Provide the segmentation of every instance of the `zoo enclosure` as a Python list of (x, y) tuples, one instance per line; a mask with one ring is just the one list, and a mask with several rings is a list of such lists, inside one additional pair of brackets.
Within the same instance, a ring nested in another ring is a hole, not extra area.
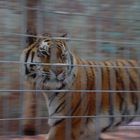
[[(70, 48), (77, 54), (81, 57), (88, 60), (97, 60), (95, 61), (120, 58), (129, 59), (133, 59), (140, 60), (140, 0), (117, 0), (119, 1), (111, 0), (107, 1), (101, 0), (86, 0), (88, 1), (80, 0), (75, 0), (67, 1), (63, 0), (59, 1), (53, 0), (1, 0), (0, 3), (0, 73), (0, 127), (0, 135), (22, 135), (22, 125), (23, 121), (22, 114), (22, 98), (23, 100), (22, 78), (17, 74), (21, 72), (19, 68), (20, 61), (19, 60), (21, 52), (26, 45), (26, 38), (28, 35), (26, 32), (27, 29), (37, 32), (38, 35), (43, 33), (48, 32), (53, 34), (53, 36), (57, 37), (63, 33), (68, 33), (70, 38)], [(38, 103), (38, 117), (36, 118), (38, 126), (38, 133), (45, 133), (46, 131), (45, 124), (47, 116), (44, 100), (41, 96), (42, 101)]]

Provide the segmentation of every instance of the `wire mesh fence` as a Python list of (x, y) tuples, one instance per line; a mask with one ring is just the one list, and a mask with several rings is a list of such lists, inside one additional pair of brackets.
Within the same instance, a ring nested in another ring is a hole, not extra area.
[[(91, 92), (100, 94), (108, 93), (110, 95), (112, 107), (116, 102), (114, 97), (117, 92), (124, 93), (127, 99), (127, 94), (140, 94), (140, 62), (139, 64), (140, 56), (140, 15), (140, 4), (139, 0), (117, 0), (119, 1), (111, 0), (107, 1), (99, 0), (90, 0), (86, 1), (82, 0), (69, 1), (63, 0), (59, 1), (53, 0), (4, 0), (6, 1), (1, 0), (0, 3), (0, 76), (0, 133), (1, 137), (5, 135), (10, 137), (15, 136), (23, 136), (24, 122), (27, 118), (22, 114), (25, 108), (24, 103), (24, 96), (25, 92), (35, 93), (37, 98), (36, 104), (37, 113), (35, 117), (29, 118), (34, 120), (34, 126), (36, 130), (36, 134), (45, 134), (49, 132), (48, 117), (49, 119), (48, 112), (46, 105), (46, 101), (44, 97), (41, 93), (44, 91), (43, 89), (26, 89), (23, 87), (24, 77), (22, 77), (21, 65), (20, 56), (23, 49), (27, 47), (26, 38), (32, 36), (40, 37), (45, 33), (51, 33), (54, 39), (59, 39), (63, 33), (67, 33), (68, 37), (60, 39), (68, 40), (69, 49), (75, 54), (85, 60), (96, 61), (95, 65), (75, 64), (72, 66), (81, 68), (81, 72), (84, 67), (93, 67), (98, 70), (95, 78), (96, 88), (92, 90), (88, 90), (84, 89), (84, 83), (82, 89), (62, 89), (61, 91), (69, 95), (74, 92), (75, 94), (80, 92), (89, 94)], [(56, 118), (71, 118), (75, 117), (85, 118), (89, 117), (95, 119), (95, 125), (97, 132), (97, 134), (100, 133), (100, 124), (106, 122), (106, 118), (112, 117), (112, 115), (107, 113), (100, 115), (99, 107), (101, 102), (99, 97), (96, 102), (96, 110), (97, 116), (92, 115), (90, 116), (81, 116), (83, 115), (75, 116), (56, 116)], [(116, 68), (119, 69), (124, 69), (127, 71), (133, 69), (138, 72), (138, 77), (133, 74), (125, 77), (126, 88), (118, 91), (115, 87), (115, 79), (118, 78), (114, 73)], [(123, 59), (127, 60), (132, 59), (138, 61), (138, 66), (127, 65), (123, 66), (112, 65), (110, 66), (100, 65), (100, 62), (107, 61), (115, 61), (117, 59)], [(102, 71), (103, 66), (110, 70), (110, 89), (101, 89), (102, 82), (107, 83), (103, 78)], [(129, 83), (133, 78), (133, 77), (137, 78), (137, 89), (130, 90)], [(129, 114), (117, 114), (117, 111), (114, 116), (118, 118), (122, 116), (127, 117), (133, 116), (137, 117), (138, 122), (140, 119), (139, 114), (134, 115), (133, 112)], [(27, 33), (27, 28), (32, 31), (37, 33), (34, 35)], [(70, 134), (66, 131), (67, 140), (68, 140)], [(57, 89), (52, 89), (51, 92), (57, 92)], [(68, 121), (67, 130), (71, 127)], [(85, 79), (85, 75), (82, 75), (81, 80)], [(86, 102), (86, 98), (80, 97)], [(51, 90), (44, 90), (49, 93)], [(51, 62), (49, 65), (54, 66)], [(49, 64), (41, 64), (45, 66)], [(84, 109), (84, 101), (82, 105)], [(137, 108), (140, 108), (139, 103)], [(96, 138), (98, 140), (98, 134)], [(67, 102), (72, 102), (68, 100)]]

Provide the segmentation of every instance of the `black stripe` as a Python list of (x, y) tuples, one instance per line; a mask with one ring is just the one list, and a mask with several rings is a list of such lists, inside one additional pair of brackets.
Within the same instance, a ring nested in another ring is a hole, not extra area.
[[(128, 117), (123, 116), (124, 115), (129, 115), (130, 114), (128, 108), (130, 108), (126, 105), (126, 101), (124, 99), (123, 102), (124, 106), (122, 105), (121, 109), (123, 112), (122, 113), (122, 121), (120, 122), (126, 122), (127, 123), (131, 121)], [(124, 72), (127, 73), (128, 76), (129, 76), (129, 73), (127, 68), (125, 68), (126, 63), (121, 62), (123, 61), (118, 61), (124, 66)], [(125, 94), (128, 94), (126, 93), (122, 93), (122, 98), (125, 98)], [(125, 84), (123, 89), (124, 91), (125, 89)], [(127, 77), (129, 78), (131, 77), (129, 77)], [(124, 82), (124, 81), (123, 80), (123, 82)]]
[[(53, 101), (58, 94), (62, 94), (63, 93), (56, 92), (54, 93), (50, 93), (52, 94), (49, 98), (50, 102), (49, 103), (49, 107)], [(64, 95), (60, 97), (59, 101), (63, 96), (64, 98), (65, 94), (65, 92)]]
[[(88, 74), (87, 67), (85, 67), (86, 69), (86, 74), (88, 78), (89, 79), (91, 80), (87, 81), (87, 90), (93, 90), (94, 88), (95, 83), (94, 79), (95, 81), (94, 76), (94, 69), (93, 71), (94, 68), (90, 65), (93, 65), (91, 61), (87, 61), (87, 64), (90, 66), (88, 67), (90, 72), (92, 73), (90, 74)], [(92, 107), (88, 104), (90, 103), (87, 103), (86, 109), (84, 114), (87, 115), (88, 115), (89, 109)], [(88, 117), (86, 123), (88, 123), (89, 118)], [(90, 97), (87, 97), (87, 102), (89, 99), (88, 98)], [(90, 95), (85, 95), (88, 96)], [(87, 94), (89, 94), (88, 92)], [(92, 92), (91, 94), (93, 94)]]
[(68, 74), (71, 74), (72, 69), (74, 68), (73, 61), (73, 55), (70, 53), (69, 52), (70, 58), (71, 63), (69, 67), (68, 65), (69, 69), (70, 69)]
[[(128, 70), (128, 67), (127, 70), (126, 70), (130, 80), (130, 90), (136, 89), (139, 88), (135, 85), (137, 85), (134, 79), (131, 74), (131, 71)], [(135, 112), (139, 111), (138, 110), (138, 101), (139, 103), (137, 96), (137, 94), (135, 93), (131, 93), (131, 96), (132, 102), (135, 106)], [(127, 61), (130, 66), (134, 67), (136, 65), (131, 62), (131, 61)], [(136, 74), (138, 74), (138, 72), (134, 69), (130, 69), (131, 70), (135, 71), (133, 70), (135, 70)]]
[[(127, 108), (125, 100), (124, 93), (118, 93), (120, 96), (122, 100), (121, 101), (123, 102), (120, 102), (120, 110), (122, 117), (121, 116), (121, 121), (116, 124), (116, 127), (119, 123), (120, 124), (125, 121), (125, 119), (124, 115), (128, 114), (127, 113)], [(119, 76), (121, 75), (119, 74), (121, 69), (123, 68), (117, 68), (120, 70), (118, 71), (119, 73), (117, 73), (117, 77), (118, 76), (122, 86), (122, 89), (120, 90), (124, 90), (125, 88), (123, 77)], [(118, 63), (117, 66), (120, 66)], [(120, 60), (119, 63), (121, 63), (122, 64)], [(124, 66), (124, 65), (123, 64), (123, 66)]]
[(78, 108), (78, 106), (79, 108), (82, 100), (80, 99), (76, 106), (72, 111), (70, 109), (70, 113), (69, 111), (70, 115), (74, 115), (74, 114)]
[[(134, 67), (139, 64), (136, 62), (137, 64), (136, 65), (130, 60), (128, 60), (128, 64), (129, 62), (130, 66)], [(137, 73), (138, 73), (136, 68), (133, 68), (133, 70)], [(134, 60), (134, 62), (135, 62), (135, 61)]]
[[(130, 86), (130, 90), (132, 90), (132, 89), (137, 89), (137, 87), (136, 87), (136, 81), (133, 78), (131, 74), (131, 70), (134, 70), (134, 69), (129, 69), (129, 68), (124, 69), (126, 70), (127, 74), (130, 81), (129, 81), (129, 83), (131, 85), (132, 84), (133, 85), (133, 88), (131, 89), (131, 86)], [(135, 104), (135, 101), (133, 102), (133, 100), (136, 100), (136, 103), (138, 102), (138, 98), (137, 98), (136, 93), (134, 94), (134, 93), (131, 93), (131, 96), (132, 98), (131, 99), (132, 99), (132, 103), (134, 106), (136, 105), (137, 106), (137, 104)], [(125, 63), (122, 62), (122, 64), (125, 66)], [(129, 64), (132, 66), (130, 62)], [(128, 63), (128, 60), (127, 63)], [(134, 99), (135, 96), (135, 99)], [(136, 108), (138, 108), (136, 107)], [(128, 70), (129, 69), (129, 70)], [(130, 70), (130, 71), (129, 70)]]
[[(96, 65), (94, 66), (98, 66), (96, 67), (95, 68), (95, 89), (96, 91), (99, 87), (101, 90), (102, 86), (103, 85), (99, 86), (100, 87), (96, 86), (99, 84), (96, 82), (96, 80), (98, 80), (100, 75), (98, 74), (101, 74), (101, 79), (100, 77), (101, 83), (102, 84), (102, 67), (101, 67), (97, 67), (100, 66), (100, 63), (98, 62), (94, 62), (92, 63)], [(103, 105), (102, 102), (103, 104), (102, 99), (102, 95), (104, 94), (100, 93), (102, 94), (98, 94), (98, 92), (95, 92), (96, 103), (95, 101), (96, 110), (95, 113), (96, 111), (96, 115), (100, 114), (101, 111), (102, 113), (102, 107)]]
[(66, 119), (64, 118), (63, 118), (59, 120), (54, 123), (53, 126), (54, 128), (57, 124), (58, 125), (64, 121)]
[[(87, 82), (86, 85), (87, 83), (86, 90), (92, 90), (93, 88), (93, 84), (92, 86), (93, 82), (93, 77), (90, 76), (93, 76), (93, 71), (91, 69), (93, 68), (91, 67), (90, 66), (91, 65), (89, 61), (85, 61), (87, 62), (82, 62), (82, 64), (88, 64), (89, 66), (90, 67), (84, 67), (84, 68), (86, 75), (86, 79), (87, 77), (86, 82)], [(86, 115), (88, 115), (89, 109), (88, 101), (88, 97), (86, 96), (90, 96), (88, 94), (90, 93), (85, 93), (83, 96), (83, 97), (82, 101), (86, 103), (85, 104), (83, 111), (84, 109), (84, 115), (83, 113), (84, 117)], [(87, 73), (89, 72), (92, 71), (92, 74)]]
[(55, 110), (50, 116), (52, 116), (56, 113), (58, 113), (62, 111), (65, 107), (66, 106), (65, 101), (65, 99), (63, 102), (59, 104), (59, 105)]
[(94, 70), (92, 69), (94, 69), (91, 65), (93, 64), (89, 61), (87, 61), (88, 66), (89, 65), (88, 69), (89, 67), (90, 74), (88, 74), (88, 79), (90, 79), (88, 83), (87, 84), (89, 85), (87, 85), (89, 89), (89, 90), (93, 90), (94, 84), (95, 86), (95, 82), (94, 79), (95, 81), (94, 76)]
[(44, 83), (48, 80), (49, 81), (50, 80), (50, 76), (47, 74), (42, 77), (44, 77), (43, 82)]
[(31, 47), (27, 52), (26, 54), (25, 61), (26, 63), (27, 61), (29, 56), (32, 49)]
[[(137, 84), (135, 80), (134, 82), (134, 79), (131, 74), (131, 70), (133, 69), (130, 69), (126, 68), (126, 70), (130, 80), (130, 84), (129, 82), (130, 86), (130, 90), (137, 89)], [(132, 93), (130, 93), (131, 95), (131, 101), (134, 106), (135, 109), (134, 110), (135, 114), (138, 110), (138, 104), (139, 106), (138, 102), (139, 102), (138, 98), (137, 93), (130, 92)], [(132, 117), (127, 121), (130, 122), (136, 117)], [(131, 62), (127, 61), (128, 62), (130, 66), (134, 66)]]
[[(109, 103), (110, 109), (109, 110), (109, 114), (113, 116), (114, 117), (110, 117), (110, 126), (107, 128), (109, 128), (113, 125), (115, 120), (114, 115), (114, 108), (113, 99), (113, 95), (111, 94), (115, 94), (110, 92), (109, 93)], [(108, 72), (109, 72), (109, 78), (110, 78), (109, 81), (109, 90), (111, 91), (112, 90), (111, 87), (111, 80), (112, 76), (111, 78), (110, 76), (111, 70), (112, 68), (110, 68)], [(111, 65), (113, 65), (112, 63)], [(110, 63), (111, 63), (111, 62), (110, 61)], [(114, 70), (115, 69), (113, 69), (113, 70)]]
[(25, 73), (27, 76), (30, 72), (28, 69), (26, 63), (25, 65)]
[(32, 63), (35, 55), (35, 52), (32, 52), (31, 57), (31, 61)]
[[(114, 109), (112, 97), (112, 94), (115, 94), (110, 92), (108, 93), (109, 95), (109, 107), (108, 111), (110, 116), (109, 119), (109, 123), (107, 127), (106, 125), (106, 127), (102, 129), (102, 133), (103, 132), (110, 128), (113, 124), (115, 120), (114, 117), (110, 117), (114, 115)], [(113, 90), (111, 88), (110, 82), (111, 82), (110, 74), (111, 68), (105, 67), (107, 69), (108, 75), (109, 86), (109, 90)], [(108, 65), (105, 61), (104, 64), (105, 66), (109, 66)], [(103, 69), (102, 72), (102, 78), (104, 78), (103, 73)], [(110, 61), (109, 63), (111, 63)]]
[[(36, 78), (36, 73), (33, 72), (35, 72), (33, 68), (33, 67), (37, 65), (34, 64), (29, 64), (30, 68), (30, 73), (34, 73), (32, 74), (31, 75), (32, 78)], [(33, 63), (34, 55), (35, 57), (35, 52), (32, 52), (31, 55), (31, 63)]]
[[(29, 49), (26, 54), (25, 59), (25, 63), (26, 63), (29, 57), (29, 55), (32, 49)], [(26, 75), (30, 73), (29, 69), (27, 68), (27, 64), (23, 64), (25, 65), (25, 73)]]
[[(24, 62), (25, 60), (25, 63), (26, 63), (29, 57), (31, 50), (32, 52), (32, 48), (33, 48), (38, 44), (36, 43), (32, 45), (31, 45), (27, 52), (26, 53), (25, 58)], [(30, 72), (30, 71), (27, 66), (29, 64), (25, 64), (25, 70), (25, 74), (29, 74)]]
[[(53, 95), (50, 97), (49, 98), (50, 102), (49, 103), (49, 107), (53, 101), (58, 94), (60, 94), (60, 92), (56, 92), (51, 94)], [(65, 84), (62, 84), (62, 86), (56, 90), (60, 90), (64, 88), (65, 86)], [(61, 94), (62, 94), (62, 93), (61, 92)]]
[(49, 102), (50, 100), (49, 105), (50, 106), (53, 101), (54, 100), (58, 93), (50, 93), (52, 94), (50, 98), (49, 96)]
[[(128, 75), (130, 80), (130, 84), (132, 84), (134, 89), (137, 89), (136, 84), (136, 83), (133, 78), (131, 74), (132, 73), (128, 71), (131, 70), (132, 69), (126, 68), (126, 71)], [(125, 67), (125, 63), (122, 62), (122, 63)], [(130, 63), (129, 67), (130, 65), (133, 66), (130, 62), (129, 65)], [(129, 70), (128, 70), (128, 69), (129, 69)]]
[[(115, 75), (116, 75), (116, 82), (118, 84), (119, 83), (119, 89), (117, 89), (118, 90), (120, 89), (121, 90), (124, 89), (124, 84), (122, 79), (122, 77), (121, 78), (119, 73), (120, 73), (119, 68), (116, 68), (114, 69), (115, 70)], [(123, 94), (119, 92), (117, 93), (116, 93), (117, 96), (119, 96), (120, 99), (119, 110), (120, 111), (120, 114), (123, 114), (122, 109), (123, 109), (123, 104), (125, 101), (124, 100)], [(121, 124), (123, 120), (121, 120), (115, 124), (114, 126), (117, 126)], [(120, 66), (116, 63), (117, 66)], [(120, 88), (121, 88), (121, 89)]]
[[(80, 99), (77, 104), (73, 109), (68, 112), (69, 113), (71, 114), (69, 115), (74, 115), (74, 114), (78, 109), (80, 106), (82, 100), (80, 95)], [(81, 58), (79, 61), (81, 62)], [(80, 64), (80, 63), (79, 62), (79, 64)]]
[[(66, 93), (63, 93), (64, 94), (58, 99), (60, 100), (64, 98)], [(62, 93), (61, 93), (61, 94), (62, 94)]]

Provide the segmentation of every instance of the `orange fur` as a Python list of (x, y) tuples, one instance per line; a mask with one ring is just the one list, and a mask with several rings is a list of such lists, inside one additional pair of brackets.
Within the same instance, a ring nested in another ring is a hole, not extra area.
[[(49, 64), (54, 63), (61, 64), (65, 64), (67, 60), (71, 61), (74, 60), (72, 64), (70, 62), (71, 67), (69, 68), (60, 65), (55, 67), (50, 65), (41, 66), (42, 72), (48, 72), (53, 71), (56, 77), (52, 80), (49, 78), (44, 77), (45, 80), (39, 84), (41, 89), (53, 90), (54, 89), (61, 89), (55, 93), (45, 92), (48, 102), (48, 109), (50, 117), (49, 121), (50, 129), (48, 136), (48, 140), (65, 140), (67, 136), (66, 137), (66, 133), (72, 140), (91, 140), (95, 139), (96, 128), (95, 123), (96, 119), (93, 118), (97, 115), (113, 115), (113, 117), (101, 118), (101, 123), (99, 123), (101, 130), (106, 130), (124, 122), (128, 123), (131, 119), (124, 118), (120, 116), (119, 118), (115, 118), (115, 115), (133, 115), (138, 114), (140, 105), (139, 106), (140, 99), (140, 94), (132, 91), (138, 90), (140, 81), (140, 76), (137, 68), (126, 68), (127, 66), (134, 67), (138, 66), (138, 62), (131, 60), (125, 60), (107, 61), (101, 62), (89, 61), (83, 60), (69, 51), (67, 47), (66, 42), (62, 40), (57, 40), (46, 37), (46, 38), (41, 39), (32, 45), (25, 49), (22, 55), (26, 58), (28, 63), (29, 55), (34, 55), (34, 59), (39, 60), (39, 63), (44, 63)], [(24, 117), (33, 117), (36, 115), (35, 111), (35, 94), (25, 93), (25, 104)], [(34, 86), (41, 77), (33, 76), (27, 76), (32, 74), (31, 72), (30, 65), (25, 65), (25, 71), (29, 74), (25, 74), (27, 87), (35, 90), (35, 86)], [(32, 120), (25, 120), (25, 128), (35, 122)], [(62, 73), (66, 73), (64, 77), (63, 82), (58, 80), (52, 81), (59, 76), (63, 79)], [(64, 118), (56, 120), (52, 118), (56, 116), (64, 117)], [(66, 50), (69, 55), (64, 54), (67, 59), (65, 60), (62, 56)], [(62, 84), (65, 80), (66, 78), (68, 81), (63, 89), (63, 84)], [(70, 92), (63, 92), (60, 90), (73, 90)], [(39, 50), (40, 56), (37, 55), (37, 54), (39, 47), (42, 48)], [(40, 43), (45, 44), (45, 40), (47, 45), (41, 46)], [(131, 90), (132, 92), (125, 93), (126, 89), (127, 91)], [(51, 54), (46, 51), (50, 49)], [(123, 92), (115, 92), (119, 90)], [(72, 65), (77, 65), (77, 66), (72, 67)], [(38, 63), (34, 66), (37, 67)], [(67, 71), (71, 71), (68, 74)], [(113, 93), (108, 91), (114, 91)], [(45, 50), (40, 50), (43, 48)]]

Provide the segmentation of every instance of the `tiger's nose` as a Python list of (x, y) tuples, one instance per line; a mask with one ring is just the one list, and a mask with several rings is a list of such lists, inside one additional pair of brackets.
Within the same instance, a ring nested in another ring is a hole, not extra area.
[(62, 81), (60, 80), (64, 80), (65, 74), (66, 73), (62, 72), (57, 75), (56, 76), (57, 80)]
[(59, 80), (63, 80), (64, 78), (63, 79), (64, 75), (64, 72), (61, 70), (56, 70), (54, 71), (53, 69), (53, 74), (54, 74), (56, 79)]
[(32, 67), (36, 66), (36, 64), (30, 64), (30, 67)]
[(37, 66), (34, 64), (30, 64), (31, 71), (32, 70)]
[(57, 77), (59, 75), (63, 72), (61, 71), (57, 71), (57, 70), (54, 72)]

